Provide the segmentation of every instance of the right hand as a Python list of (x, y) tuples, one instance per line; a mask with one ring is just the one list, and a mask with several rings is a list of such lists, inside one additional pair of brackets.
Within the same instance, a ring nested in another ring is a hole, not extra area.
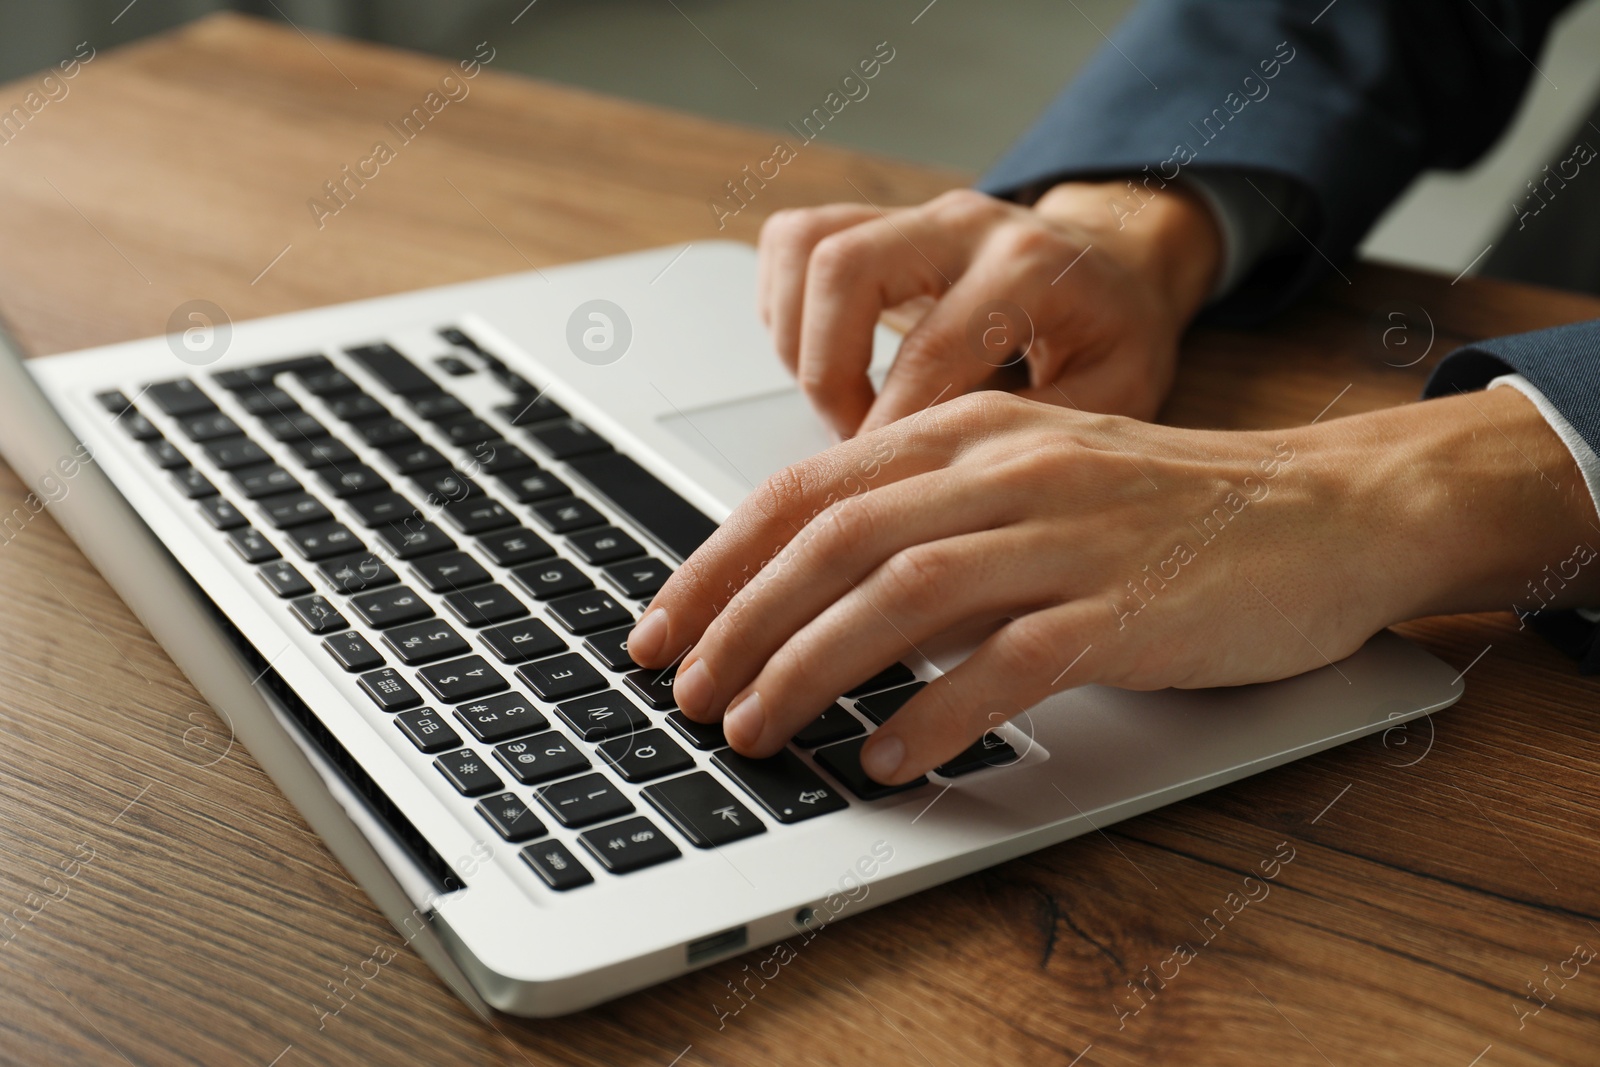
[[(1057, 405), (1150, 420), (1173, 382), (1179, 336), (1211, 292), (1222, 256), (1222, 237), (1208, 208), (1191, 192), (1172, 185), (1142, 203), (1123, 182), (1057, 184), (1030, 209), (970, 190), (952, 190), (918, 206), (881, 212), (867, 205), (845, 204), (777, 212), (763, 224), (759, 252), (758, 308), (782, 358), (813, 404), (842, 438), (868, 432), (936, 402), (997, 384), (997, 371), (1032, 334), (1024, 353), (1028, 381), (1018, 394)], [(925, 311), (906, 335), (880, 395), (867, 378), (875, 324), (883, 312), (899, 307)], [(1027, 320), (988, 306), (996, 300), (1022, 308)]]

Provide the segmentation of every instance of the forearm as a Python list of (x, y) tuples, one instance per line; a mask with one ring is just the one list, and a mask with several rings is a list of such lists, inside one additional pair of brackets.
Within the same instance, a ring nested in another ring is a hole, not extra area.
[(1384, 624), (1427, 615), (1513, 609), (1529, 611), (1600, 604), (1600, 520), (1575, 462), (1564, 444), (1527, 397), (1511, 388), (1461, 394), (1347, 418), (1294, 433), (1306, 443), (1307, 468), (1348, 510), (1346, 528), (1367, 540), (1364, 561), (1384, 574), (1392, 597), (1383, 606)]

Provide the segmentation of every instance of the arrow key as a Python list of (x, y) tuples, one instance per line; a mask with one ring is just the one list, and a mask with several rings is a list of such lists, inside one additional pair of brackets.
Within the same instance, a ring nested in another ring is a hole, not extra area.
[(725, 749), (717, 752), (712, 757), (715, 763), (781, 823), (793, 823), (847, 808), (849, 804), (838, 792), (805, 764), (793, 751), (786, 749), (767, 759), (755, 759)]
[(702, 849), (715, 847), (765, 832), (765, 825), (708, 772), (701, 771), (646, 787), (641, 791), (646, 800), (664, 816), (695, 846)]

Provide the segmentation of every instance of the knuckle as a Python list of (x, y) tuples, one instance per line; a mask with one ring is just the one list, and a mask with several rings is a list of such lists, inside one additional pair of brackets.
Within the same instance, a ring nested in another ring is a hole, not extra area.
[(1003, 205), (993, 197), (972, 189), (952, 189), (935, 197), (927, 205), (928, 211), (935, 217), (951, 225), (968, 225), (992, 219), (1004, 211)]
[(843, 500), (831, 505), (821, 516), (825, 539), (824, 546), (828, 553), (849, 553), (871, 542), (881, 525), (877, 507), (868, 494)]
[(767, 478), (749, 498), (749, 506), (766, 520), (776, 520), (798, 509), (806, 498), (810, 483), (807, 463), (799, 463), (782, 468)]
[(955, 430), (966, 432), (977, 431), (1014, 422), (1019, 413), (1018, 409), (1024, 402), (1014, 395), (1000, 390), (981, 390), (955, 398), (944, 405), (946, 417), (953, 421)]
[(992, 237), (993, 248), (1001, 257), (1009, 260), (1024, 259), (1041, 259), (1060, 253), (1061, 239), (1036, 221), (1017, 221), (999, 226)]
[(799, 209), (791, 208), (777, 210), (763, 222), (760, 233), (760, 239), (763, 243), (770, 242), (781, 245), (810, 244), (818, 234), (822, 224), (818, 212), (812, 209)]
[(840, 287), (847, 283), (857, 269), (861, 259), (861, 238), (850, 230), (830, 234), (817, 241), (811, 252), (808, 265), (812, 283), (825, 289)]
[(1035, 613), (1008, 624), (997, 637), (995, 651), (1001, 668), (1014, 677), (1022, 678), (1047, 673), (1051, 664), (1060, 653), (1060, 636), (1050, 621)]
[(886, 601), (902, 611), (915, 615), (923, 614), (936, 607), (948, 594), (956, 567), (946, 551), (935, 545), (924, 544), (908, 548), (896, 554), (883, 564), (880, 570), (880, 581), (883, 586)]

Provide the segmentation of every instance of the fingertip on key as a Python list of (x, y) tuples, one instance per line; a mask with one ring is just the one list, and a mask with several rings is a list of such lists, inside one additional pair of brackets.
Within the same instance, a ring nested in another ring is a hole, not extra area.
[(673, 685), (674, 699), (679, 707), (688, 717), (705, 722), (715, 694), (715, 686), (709, 670), (703, 659), (695, 659), (677, 677)]
[(884, 784), (896, 784), (893, 780), (896, 772), (904, 761), (906, 749), (904, 742), (897, 737), (879, 735), (870, 739), (863, 748), (860, 757), (862, 769), (873, 779)]
[(665, 647), (669, 633), (669, 621), (663, 608), (653, 608), (639, 621), (628, 634), (627, 645), (630, 657), (643, 666), (656, 666)]

